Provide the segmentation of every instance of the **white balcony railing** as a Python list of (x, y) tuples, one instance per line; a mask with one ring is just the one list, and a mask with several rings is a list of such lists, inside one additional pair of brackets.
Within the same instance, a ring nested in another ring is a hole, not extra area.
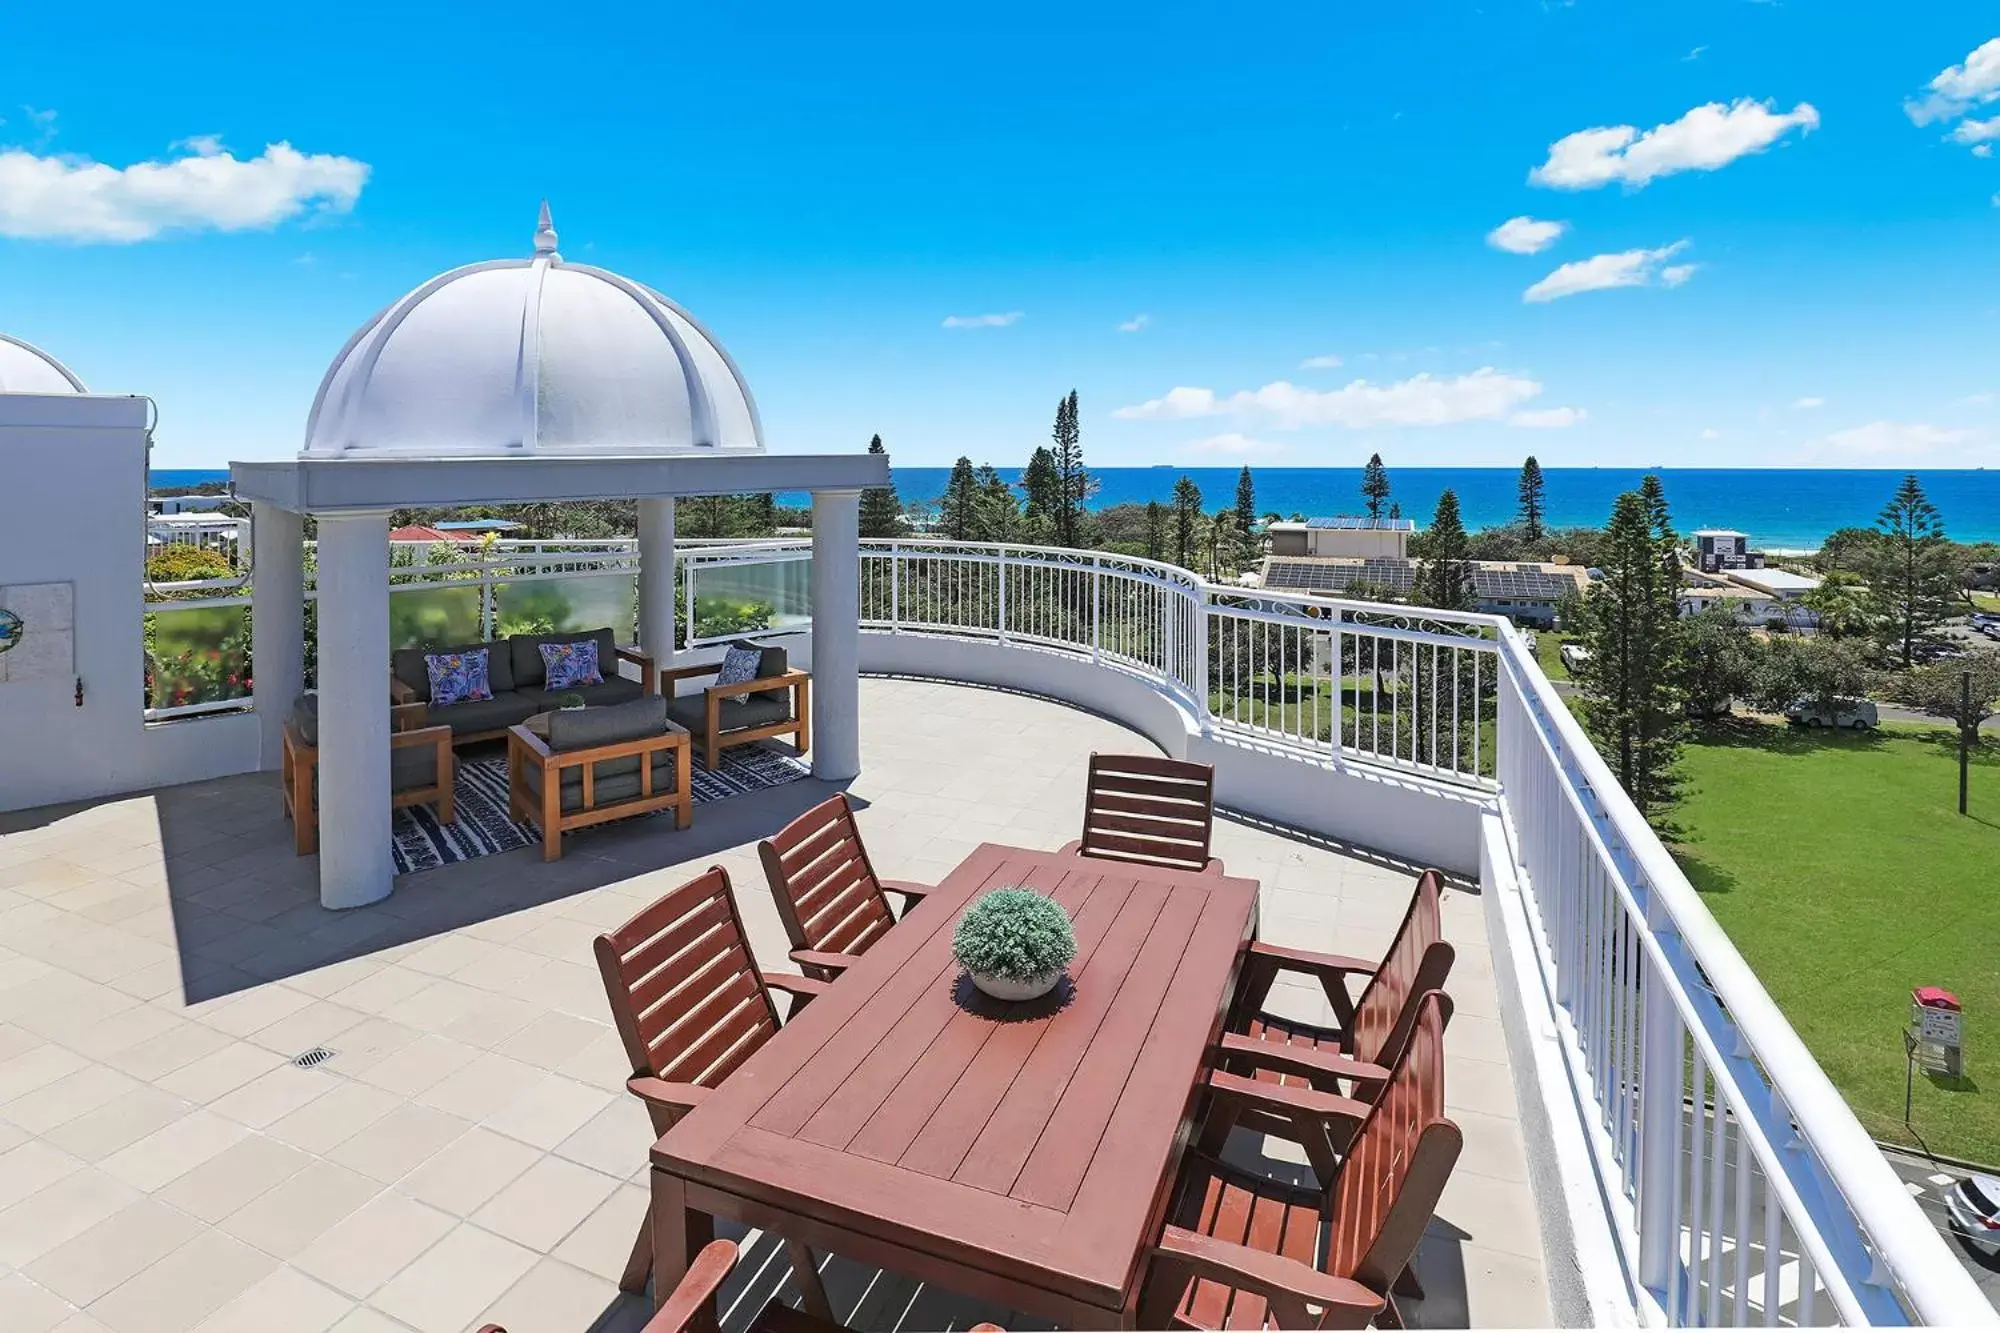
[[(1063, 654), (1141, 677), (1179, 702), (1206, 733), (1307, 762), (1375, 765), (1460, 786), (1499, 815), (1530, 922), (1532, 965), (1558, 1019), (1565, 1078), (1583, 1123), (1610, 1239), (1628, 1266), (1633, 1301), (1645, 1322), (1675, 1325), (2000, 1325), (1999, 1321), (1602, 761), (1514, 628), (1501, 618), (1212, 585), (1173, 565), (1101, 553), (941, 542), (863, 542), (861, 569), (862, 630), (980, 640), (1002, 651)], [(634, 576), (633, 548), (511, 551), (471, 574), (479, 580)], [(691, 591), (683, 643), (693, 646), (744, 631), (698, 635), (692, 585), (704, 572), (767, 564), (802, 565), (811, 551), (797, 541), (706, 546), (680, 552)], [(400, 588), (468, 577), (463, 565), (394, 571)], [(207, 605), (241, 605), (241, 589), (218, 589)]]

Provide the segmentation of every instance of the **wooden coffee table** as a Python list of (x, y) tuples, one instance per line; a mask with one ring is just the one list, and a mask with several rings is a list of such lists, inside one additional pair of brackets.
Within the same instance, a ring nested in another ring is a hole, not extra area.
[[(654, 1145), (652, 1159), (655, 1290), (669, 1292), (720, 1216), (1071, 1327), (1131, 1327), (1148, 1247), (1158, 1234), (1203, 1077), (1246, 943), (1255, 936), (1257, 883), (988, 844), (981, 846), (913, 911)], [(1067, 986), (1049, 1001), (1003, 1006), (974, 993), (951, 957), (951, 934), (965, 906), (982, 890), (1019, 884), (1051, 892), (1074, 916), (1080, 949)]]

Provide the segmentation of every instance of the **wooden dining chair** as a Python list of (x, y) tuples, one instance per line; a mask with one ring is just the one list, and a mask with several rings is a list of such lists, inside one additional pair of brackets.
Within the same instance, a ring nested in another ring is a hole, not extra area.
[(1223, 863), (1209, 854), (1213, 820), (1214, 773), (1211, 765), (1153, 756), (1092, 753), (1086, 789), (1082, 837), (1061, 849), (1063, 853), (1221, 875)]
[(775, 902), (793, 948), (790, 958), (809, 976), (829, 981), (897, 923), (886, 894), (893, 892), (903, 896), (905, 915), (930, 891), (930, 886), (901, 880), (884, 880), (876, 874), (861, 838), (851, 803), (845, 794), (837, 794), (799, 816), (773, 837), (759, 841), (758, 849)]
[[(1442, 1019), (1448, 1023), (1453, 1007), (1443, 990), (1456, 953), (1441, 933), (1441, 877), (1436, 870), (1423, 871), (1404, 916), (1384, 958), (1378, 962), (1257, 942), (1250, 944), (1217, 1056), (1217, 1066), (1272, 1084), (1347, 1094), (1363, 1102), (1371, 1100), (1416, 1022), (1419, 1004), (1428, 992), (1438, 992)], [(1331, 1026), (1308, 1023), (1269, 1012), (1266, 1007), (1273, 984), (1286, 971), (1314, 977), (1330, 1004), (1335, 1018)], [(1213, 1151), (1226, 1131), (1226, 1109), (1220, 1118), (1211, 1116), (1204, 1143)], [(1338, 1152), (1347, 1136), (1338, 1120), (1330, 1125), (1329, 1150)], [(1368, 978), (1357, 1000), (1350, 994), (1347, 977), (1356, 975)]]
[[(639, 1333), (688, 1333), (703, 1323), (704, 1305), (710, 1304), (738, 1261), (740, 1250), (735, 1242), (719, 1238), (702, 1247), (677, 1287), (660, 1305)], [(748, 1333), (847, 1333), (846, 1327), (771, 1301), (752, 1319)], [(997, 1326), (990, 1324), (973, 1325), (970, 1333), (1004, 1333)], [(485, 1324), (476, 1333), (508, 1333), (502, 1325)]]
[[(1406, 1326), (1395, 1296), (1419, 1294), (1409, 1267), (1463, 1145), (1459, 1129), (1444, 1114), (1444, 1012), (1435, 991), (1424, 996), (1408, 1038), (1373, 1104), (1350, 1103), (1357, 1126), (1336, 1173), (1317, 1188), (1298, 1187), (1194, 1150), (1183, 1165), (1161, 1240), (1153, 1249), (1138, 1312), (1139, 1328), (1285, 1328), (1350, 1329)], [(1208, 1084), (1218, 1103), (1233, 1100), (1285, 1117), (1288, 1108), (1270, 1100), (1271, 1085), (1217, 1071)]]
[[(782, 1021), (771, 991), (780, 989), (791, 995), (793, 1013), (827, 988), (820, 980), (760, 971), (750, 950), (726, 871), (717, 865), (666, 894), (618, 928), (596, 937), (594, 948), (613, 1018), (633, 1069), (626, 1087), (647, 1106), (655, 1136), (664, 1135), (778, 1030)], [(825, 1318), (828, 1309), (812, 1253), (802, 1242), (786, 1241), (808, 1310)], [(627, 1292), (643, 1291), (652, 1267), (651, 1228), (643, 1224), (619, 1286)]]

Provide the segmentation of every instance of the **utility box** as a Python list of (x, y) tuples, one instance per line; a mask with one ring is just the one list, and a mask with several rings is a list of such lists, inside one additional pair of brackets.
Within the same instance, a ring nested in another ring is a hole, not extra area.
[(1928, 1072), (1952, 1078), (1962, 1077), (1964, 1072), (1962, 1013), (1960, 1002), (1954, 994), (1939, 987), (1923, 986), (1913, 989), (1908, 1042), (1913, 1060)]

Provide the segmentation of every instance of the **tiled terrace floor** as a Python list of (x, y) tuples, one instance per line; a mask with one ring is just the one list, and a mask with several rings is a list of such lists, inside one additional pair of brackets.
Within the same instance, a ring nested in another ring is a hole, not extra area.
[[(688, 832), (656, 819), (575, 835), (554, 865), (531, 848), (406, 878), (386, 903), (338, 915), (317, 906), (314, 859), (293, 857), (273, 778), (262, 774), (94, 804), (0, 816), (0, 1325), (9, 1333), (315, 1333), (456, 1332), (495, 1319), (517, 1333), (636, 1329), (646, 1309), (613, 1285), (643, 1210), (647, 1121), (621, 1084), (626, 1070), (591, 959), (590, 938), (712, 861), (729, 867), (760, 959), (781, 966), (786, 944), (755, 857), (754, 841), (828, 792), (811, 780), (700, 808)], [(1146, 745), (1118, 725), (1048, 702), (984, 690), (889, 680), (863, 682), (862, 828), (882, 874), (934, 881), (984, 839), (1053, 848), (1073, 835), (1088, 753)], [(1427, 1326), (1546, 1325), (1545, 1273), (1477, 896), (1455, 888), (1446, 899), (1446, 927), (1458, 945), (1447, 1088), (1468, 1145), (1418, 1263), (1431, 1298), (1412, 1309)], [(1405, 904), (1411, 872), (1276, 831), (1224, 820), (1215, 839), (1231, 870), (1265, 885), (1265, 938), (1365, 955), (1379, 953)], [(827, 1279), (839, 1312), (861, 1328), (944, 1328), (1000, 1313), (834, 1260)], [(733, 1327), (782, 1276), (781, 1251), (766, 1239), (737, 1272)], [(314, 1069), (288, 1062), (318, 1044), (338, 1053)], [(1324, 999), (1291, 990), (1305, 1017)]]

